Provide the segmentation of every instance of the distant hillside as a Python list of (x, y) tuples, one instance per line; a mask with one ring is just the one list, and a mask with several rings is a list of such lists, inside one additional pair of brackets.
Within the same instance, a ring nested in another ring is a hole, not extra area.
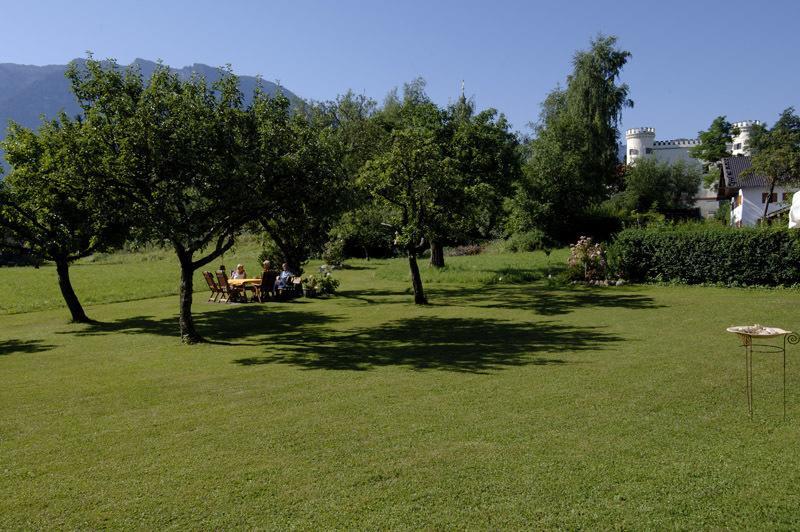
[[(67, 65), (53, 65), (41, 66), (0, 63), (0, 139), (5, 137), (8, 121), (12, 120), (26, 127), (35, 128), (41, 123), (41, 115), (52, 119), (62, 108), (70, 117), (78, 114), (80, 109), (69, 87), (69, 83), (65, 76)], [(219, 78), (217, 68), (202, 64), (195, 64), (178, 69), (173, 68), (182, 78), (188, 79), (194, 72), (204, 76), (211, 82)], [(240, 76), (241, 89), (245, 97), (245, 101), (249, 103), (256, 85), (256, 76)], [(149, 78), (156, 66), (155, 62), (137, 58), (133, 63), (139, 66), (145, 79)], [(264, 91), (272, 96), (279, 89), (275, 83), (263, 80), (262, 85)], [(281, 91), (293, 101), (299, 98), (290, 91), (281, 86)], [(82, 63), (82, 58), (75, 61)]]

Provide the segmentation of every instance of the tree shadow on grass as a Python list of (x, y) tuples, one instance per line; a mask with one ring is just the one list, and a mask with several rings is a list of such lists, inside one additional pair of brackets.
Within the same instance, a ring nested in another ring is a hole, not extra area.
[(245, 366), (278, 363), (290, 364), (310, 369), (349, 370), (367, 370), (382, 366), (403, 366), (418, 370), (431, 369), (476, 373), (487, 373), (514, 366), (561, 364), (567, 363), (554, 355), (582, 351), (600, 350), (606, 345), (621, 341), (621, 337), (603, 332), (594, 327), (571, 327), (550, 322), (520, 323), (488, 319), (417, 317), (388, 323), (379, 327), (358, 330), (349, 334), (318, 328), (310, 330), (300, 337), (283, 337), (275, 334), (273, 354), (237, 359), (235, 363)]
[(23, 340), (11, 339), (0, 341), (0, 356), (9, 355), (17, 353), (37, 353), (47, 351), (52, 349), (56, 346), (44, 343), (40, 340)]
[[(284, 304), (265, 305), (254, 304), (221, 306), (221, 308), (193, 314), (197, 330), (207, 342), (225, 345), (261, 345), (275, 335), (286, 337), (300, 334), (304, 328), (332, 322), (337, 318), (310, 311), (294, 312)], [(104, 322), (86, 325), (83, 329), (76, 331), (65, 331), (60, 334), (71, 334), (77, 336), (93, 336), (111, 334), (146, 334), (179, 338), (178, 316), (160, 319), (150, 316), (134, 316), (110, 322)]]
[(532, 310), (537, 314), (545, 316), (563, 315), (584, 307), (622, 308), (636, 310), (663, 308), (663, 305), (656, 304), (653, 298), (639, 294), (622, 292), (617, 287), (560, 287), (556, 285), (535, 285), (505, 286), (490, 285), (481, 289), (431, 291), (431, 301), (435, 304), (477, 306), (485, 308), (494, 308)]

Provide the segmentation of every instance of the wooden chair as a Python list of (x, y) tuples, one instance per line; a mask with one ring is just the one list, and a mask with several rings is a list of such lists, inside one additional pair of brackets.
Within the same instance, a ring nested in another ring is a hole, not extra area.
[(221, 294), (219, 301), (220, 303), (225, 302), (229, 303), (242, 301), (243, 293), (241, 289), (237, 287), (232, 287), (228, 282), (228, 278), (226, 273), (222, 271), (217, 271), (216, 275)]
[(276, 287), (275, 292), (278, 299), (284, 300), (299, 297), (302, 293), (301, 276), (293, 276), (288, 279), (284, 287)]
[(222, 292), (214, 278), (211, 272), (206, 271), (202, 273), (205, 279), (211, 292), (209, 297), (208, 302), (217, 302), (217, 300), (222, 294)]
[(256, 287), (255, 299), (262, 303), (266, 301), (271, 296), (275, 296), (275, 281), (278, 275), (276, 271), (268, 271), (262, 273), (261, 280), (261, 284)]

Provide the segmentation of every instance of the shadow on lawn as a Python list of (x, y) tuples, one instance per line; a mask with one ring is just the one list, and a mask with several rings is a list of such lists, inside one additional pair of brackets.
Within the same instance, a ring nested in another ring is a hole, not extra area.
[(55, 346), (43, 343), (41, 340), (26, 340), (26, 341), (14, 339), (0, 341), (0, 356), (8, 355), (18, 353), (37, 353), (47, 351), (53, 349)]
[(621, 337), (604, 333), (594, 328), (571, 327), (548, 322), (532, 323), (518, 323), (489, 319), (420, 317), (392, 322), (378, 327), (358, 330), (350, 335), (328, 330), (312, 329), (295, 338), (285, 338), (278, 334), (271, 336), (274, 354), (238, 359), (233, 362), (246, 366), (276, 363), (286, 363), (310, 369), (367, 370), (379, 366), (404, 366), (416, 369), (434, 369), (478, 373), (484, 373), (512, 366), (564, 364), (564, 360), (552, 356), (560, 353), (601, 349), (603, 345), (620, 341)]
[[(274, 336), (289, 338), (299, 336), (305, 327), (332, 322), (337, 318), (310, 311), (292, 312), (293, 305), (284, 303), (277, 305), (262, 305), (254, 304), (223, 306), (193, 315), (197, 331), (210, 343), (225, 345), (263, 345), (265, 339), (269, 340)], [(103, 322), (87, 325), (81, 330), (60, 333), (81, 336), (92, 336), (116, 333), (131, 334), (149, 334), (179, 338), (178, 316), (159, 319), (149, 316), (134, 316), (110, 322)]]
[(652, 297), (636, 294), (620, 292), (617, 287), (575, 287), (552, 285), (517, 285), (490, 285), (481, 289), (455, 290), (431, 290), (431, 299), (434, 304), (477, 306), (485, 308), (494, 308), (531, 310), (540, 315), (549, 316), (566, 314), (583, 307), (622, 308), (636, 310), (663, 308), (663, 305), (656, 305)]

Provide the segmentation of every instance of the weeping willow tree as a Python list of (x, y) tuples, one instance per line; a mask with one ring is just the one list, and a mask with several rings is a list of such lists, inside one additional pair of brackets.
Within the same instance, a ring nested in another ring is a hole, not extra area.
[(601, 35), (592, 41), (589, 49), (577, 52), (573, 59), (573, 70), (566, 80), (566, 87), (553, 90), (543, 102), (539, 120), (534, 129), (534, 137), (526, 148), (527, 159), (523, 168), (524, 176), (519, 183), (513, 206), (510, 229), (517, 233), (539, 228), (552, 236), (563, 237), (588, 208), (606, 199), (620, 188), (621, 180), (618, 156), (619, 126), (622, 110), (633, 105), (627, 84), (619, 83), (620, 73), (632, 54), (617, 48), (617, 37)]

